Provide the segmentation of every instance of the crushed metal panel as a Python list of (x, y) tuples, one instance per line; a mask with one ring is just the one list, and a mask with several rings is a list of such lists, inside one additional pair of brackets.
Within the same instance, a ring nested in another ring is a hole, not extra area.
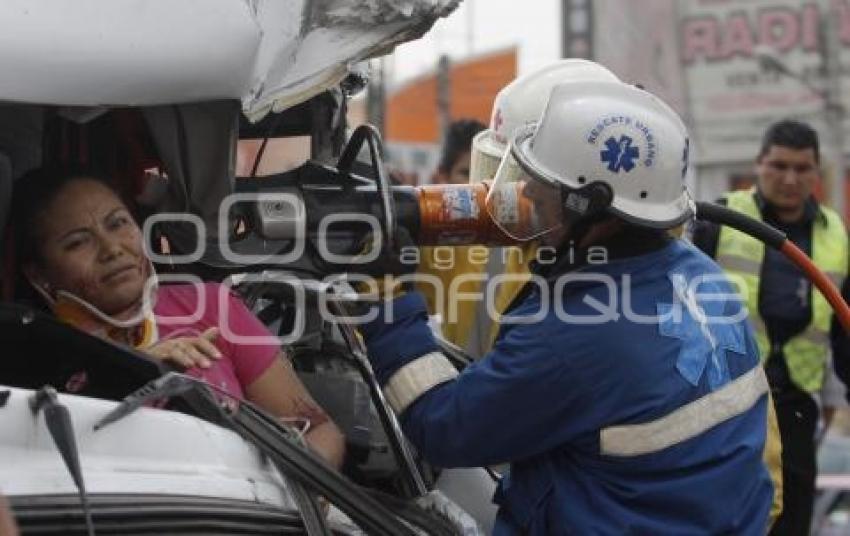
[[(272, 0), (261, 0), (257, 6), (258, 21), (263, 28), (264, 38), (258, 57), (258, 84), (243, 101), (243, 110), (250, 119), (258, 120), (271, 110), (278, 111), (288, 108), (338, 84), (347, 74), (354, 63), (391, 52), (396, 45), (416, 39), (428, 31), (438, 18), (448, 16), (459, 4), (461, 0), (321, 0), (283, 3)], [(295, 16), (295, 4), (301, 4), (301, 32), (293, 39), (291, 34), (277, 33), (282, 18)]]
[(4, 0), (0, 5), (0, 71), (16, 75), (0, 78), (0, 101), (79, 106), (135, 105), (140, 106), (224, 99), (241, 99), (245, 114), (256, 120), (273, 108), (278, 111), (301, 102), (340, 82), (354, 62), (390, 52), (396, 45), (420, 37), (440, 18), (452, 12), (461, 0), (285, 0), (111, 0)]

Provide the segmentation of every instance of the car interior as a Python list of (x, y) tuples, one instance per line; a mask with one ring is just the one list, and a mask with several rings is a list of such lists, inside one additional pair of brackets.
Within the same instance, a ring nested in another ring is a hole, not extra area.
[[(11, 233), (7, 226), (9, 200), (14, 181), (29, 169), (46, 163), (94, 167), (117, 180), (141, 222), (157, 213), (189, 213), (197, 215), (217, 234), (219, 201), (234, 192), (283, 188), (314, 173), (333, 183), (336, 170), (331, 167), (345, 146), (345, 97), (339, 88), (320, 94), (299, 105), (250, 124), (242, 115), (236, 100), (133, 108), (129, 107), (86, 109), (7, 104), (0, 107), (0, 228), (4, 228), (1, 259), (0, 342), (9, 358), (13, 349), (26, 349), (26, 359), (0, 359), (0, 385), (36, 389), (48, 383), (60, 391), (118, 401), (163, 373), (163, 366), (144, 357), (142, 353), (92, 337), (56, 321), (40, 304), (16, 268)], [(326, 288), (311, 283), (327, 269), (314, 262), (297, 261), (290, 266), (270, 263), (241, 267), (223, 259), (218, 250), (218, 236), (198, 237), (196, 230), (180, 221), (158, 221), (150, 247), (161, 259), (195, 250), (198, 239), (207, 241), (203, 258), (190, 264), (154, 263), (159, 274), (190, 273), (204, 280), (222, 281), (244, 273), (261, 274), (233, 287), (274, 334), (289, 334), (301, 314), (304, 330), (285, 349), (306, 386), (344, 432), (348, 451), (343, 473), (359, 484), (404, 497), (418, 496), (431, 476), (429, 468), (413, 459), (367, 365), (354, 356), (363, 350), (350, 327), (328, 323), (317, 313), (317, 297)], [(234, 250), (257, 255), (286, 253), (291, 243), (262, 236), (249, 204), (235, 207), (228, 216), (227, 241)], [(293, 169), (261, 177), (256, 174), (267, 144), (286, 138), (309, 139), (309, 161)], [(249, 163), (249, 177), (235, 177), (237, 143), (254, 144), (256, 161)], [(295, 307), (292, 287), (302, 285), (307, 299), (305, 307)], [(340, 233), (340, 249), (351, 250), (356, 233)], [(75, 380), (81, 372), (88, 376), (84, 388), (75, 390)], [(266, 277), (270, 270), (291, 272), (295, 277)], [(369, 179), (358, 177), (351, 180), (368, 183)]]

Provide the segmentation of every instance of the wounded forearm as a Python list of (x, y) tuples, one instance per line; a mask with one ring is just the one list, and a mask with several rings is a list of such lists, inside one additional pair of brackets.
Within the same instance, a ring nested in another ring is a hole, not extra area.
[(317, 452), (320, 456), (337, 469), (341, 467), (344, 461), (345, 447), (344, 436), (334, 423), (327, 419), (326, 421), (316, 426), (311, 426), (305, 437), (308, 444), (311, 448)]
[(305, 390), (301, 390), (298, 394), (289, 398), (287, 415), (310, 424), (305, 438), (309, 446), (316, 451), (319, 455), (336, 468), (340, 468), (343, 462), (345, 447), (344, 436), (328, 415), (309, 395)]

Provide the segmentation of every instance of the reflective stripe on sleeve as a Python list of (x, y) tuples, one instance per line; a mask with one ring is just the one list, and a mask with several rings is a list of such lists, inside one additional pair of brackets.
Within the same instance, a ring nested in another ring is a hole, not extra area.
[(423, 394), (439, 384), (449, 381), (458, 376), (458, 372), (443, 354), (438, 352), (430, 352), (406, 364), (393, 375), (387, 383), (383, 390), (388, 402), (397, 414), (403, 413), (407, 407)]
[(600, 450), (603, 455), (620, 456), (636, 456), (657, 452), (695, 437), (724, 422), (745, 412), (754, 406), (761, 397), (768, 392), (768, 383), (762, 367), (757, 366), (720, 389), (681, 407), (660, 419), (642, 424), (614, 426), (600, 430)]

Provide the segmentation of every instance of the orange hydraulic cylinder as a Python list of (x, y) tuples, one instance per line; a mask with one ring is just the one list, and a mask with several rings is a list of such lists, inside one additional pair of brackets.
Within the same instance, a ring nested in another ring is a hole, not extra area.
[[(486, 205), (488, 187), (486, 183), (468, 184), (425, 185), (417, 188), (419, 200), (420, 220), (418, 245), (468, 245), (479, 244), (495, 246), (517, 244), (518, 241), (504, 233), (494, 221)], [(511, 221), (513, 227), (531, 221), (532, 208), (530, 200), (522, 196), (521, 187), (518, 183), (515, 195), (500, 197), (506, 200), (500, 203), (496, 209), (503, 220)]]

